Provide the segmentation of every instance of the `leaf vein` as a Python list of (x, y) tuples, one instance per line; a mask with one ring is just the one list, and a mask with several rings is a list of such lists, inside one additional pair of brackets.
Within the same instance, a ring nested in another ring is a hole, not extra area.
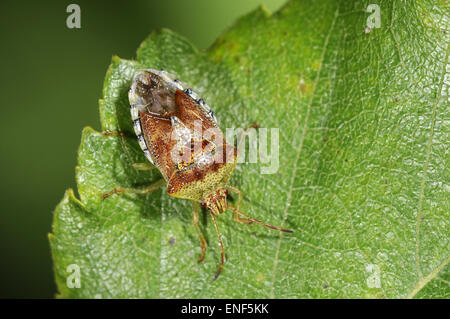
[(448, 58), (448, 45), (447, 47), (445, 59), (438, 90), (438, 95), (433, 106), (432, 120), (431, 124), (429, 140), (428, 139), (426, 157), (422, 177), (420, 188), (420, 193), (419, 198), (417, 215), (415, 225), (416, 240), (415, 245), (415, 254), (416, 266), (419, 278), (419, 279), (423, 279), (423, 275), (421, 270), (420, 261), (420, 253), (419, 249), (420, 243), (420, 224), (422, 217), (422, 210), (424, 194), (425, 184), (426, 180), (433, 141), (436, 120), (437, 106), (442, 96), (442, 92), (446, 70)]
[[(308, 103), (307, 112), (305, 118), (301, 139), (299, 144), (294, 162), (290, 184), (288, 192), (286, 204), (283, 213), (283, 217), (281, 227), (284, 227), (285, 221), (287, 217), (287, 212), (289, 208), (291, 202), (294, 185), (296, 176), (297, 168), (297, 164), (300, 158), (301, 152), (303, 147), (305, 136), (307, 132), (308, 128), (308, 122), (311, 109), (313, 101), (319, 80), (326, 52), (328, 47), (328, 43), (334, 28), (337, 18), (339, 14), (339, 8), (337, 8), (334, 15), (333, 20), (331, 24), (330, 29), (324, 41), (321, 54), (320, 65), (315, 78), (314, 83), (314, 87), (312, 91), (310, 99)], [(279, 260), (279, 256), (281, 244), (281, 241), (284, 233), (280, 232), (276, 252), (274, 263), (272, 279), (271, 284), (270, 298), (274, 298), (274, 292), (277, 268)]]

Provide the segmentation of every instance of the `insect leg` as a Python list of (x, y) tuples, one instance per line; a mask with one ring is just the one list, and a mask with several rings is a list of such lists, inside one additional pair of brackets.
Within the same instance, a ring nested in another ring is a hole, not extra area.
[(240, 190), (236, 187), (229, 185), (228, 184), (225, 188), (229, 191), (230, 191), (238, 195), (238, 199), (237, 208), (240, 209), (240, 207), (242, 200), (242, 194)]
[(251, 221), (269, 228), (272, 229), (280, 231), (289, 233), (293, 233), (293, 231), (291, 230), (278, 227), (271, 225), (261, 221), (248, 216), (243, 213), (239, 210), (233, 206), (229, 204), (228, 207), (231, 210), (237, 214), (242, 216), (246, 218)]
[[(237, 188), (227, 184), (226, 189), (238, 195), (237, 210), (240, 210), (240, 208), (242, 200), (242, 195), (241, 191)], [(252, 221), (244, 218), (240, 218), (239, 214), (234, 211), (233, 210), (234, 219), (235, 221), (246, 224), (251, 224), (254, 222)]]
[(155, 168), (156, 168), (153, 164), (149, 162), (144, 162), (146, 163), (133, 163), (132, 166), (137, 170), (145, 171), (146, 170), (151, 170)]
[(198, 223), (199, 219), (199, 214), (200, 208), (199, 203), (195, 202), (193, 204), (192, 210), (193, 220), (194, 226), (198, 234), (201, 248), (201, 253), (198, 261), (203, 263), (204, 259), (205, 252), (207, 245), (207, 243), (205, 238), (199, 227)]
[(158, 189), (165, 185), (165, 180), (161, 178), (161, 179), (153, 183), (146, 188), (142, 189), (126, 188), (118, 187), (107, 193), (102, 195), (102, 198), (105, 199), (110, 196), (114, 194), (128, 193), (145, 194), (149, 193)]
[(237, 139), (237, 145), (238, 149), (241, 149), (241, 145), (244, 141), (247, 133), (250, 129), (257, 129), (259, 128), (259, 124), (256, 122), (255, 122), (246, 129), (240, 132), (240, 133)]
[(213, 280), (216, 280), (220, 274), (224, 265), (224, 247), (219, 229), (215, 218), (215, 215), (210, 210), (210, 214), (212, 218), (214, 224), (218, 239), (221, 250), (220, 265), (215, 275)]

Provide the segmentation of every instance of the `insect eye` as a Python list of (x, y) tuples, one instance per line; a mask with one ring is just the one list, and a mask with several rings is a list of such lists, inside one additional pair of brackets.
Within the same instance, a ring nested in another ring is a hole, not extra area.
[(229, 193), (227, 189), (226, 188), (224, 192), (227, 197)]
[(202, 202), (201, 205), (202, 207), (206, 207), (207, 206), (206, 202)]

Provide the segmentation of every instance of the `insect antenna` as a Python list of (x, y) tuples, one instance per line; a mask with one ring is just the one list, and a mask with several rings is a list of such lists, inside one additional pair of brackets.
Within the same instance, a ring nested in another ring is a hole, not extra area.
[(243, 213), (235, 207), (229, 204), (228, 203), (228, 208), (237, 214), (242, 216), (246, 218), (249, 221), (254, 222), (258, 224), (262, 225), (268, 228), (284, 232), (289, 233), (293, 233), (293, 230), (291, 230), (275, 226), (271, 225), (256, 219), (249, 216)]
[(210, 214), (212, 218), (214, 224), (218, 239), (221, 250), (220, 265), (215, 275), (213, 280), (216, 280), (220, 274), (224, 265), (224, 247), (221, 236), (216, 220), (214, 213), (211, 211), (210, 210)]

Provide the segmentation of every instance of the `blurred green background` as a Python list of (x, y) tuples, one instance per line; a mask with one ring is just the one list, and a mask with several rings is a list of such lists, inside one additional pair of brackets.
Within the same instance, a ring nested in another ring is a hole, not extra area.
[[(241, 16), (263, 3), (272, 13), (284, 4), (286, 0), (218, 0), (122, 1), (2, 1), (0, 5), (1, 65), (0, 90), (1, 114), (0, 121), (1, 223), (0, 297), (52, 298), (56, 291), (54, 283), (51, 258), (47, 235), (51, 231), (52, 213), (67, 188), (75, 188), (75, 168), (82, 127), (89, 125), (99, 130), (98, 101), (100, 97), (105, 73), (113, 55), (133, 60), (138, 45), (154, 30), (164, 27), (169, 28), (186, 37), (200, 49), (205, 49), (213, 43), (215, 38)], [(66, 8), (71, 2), (81, 6), (81, 29), (67, 29), (66, 24)]]

